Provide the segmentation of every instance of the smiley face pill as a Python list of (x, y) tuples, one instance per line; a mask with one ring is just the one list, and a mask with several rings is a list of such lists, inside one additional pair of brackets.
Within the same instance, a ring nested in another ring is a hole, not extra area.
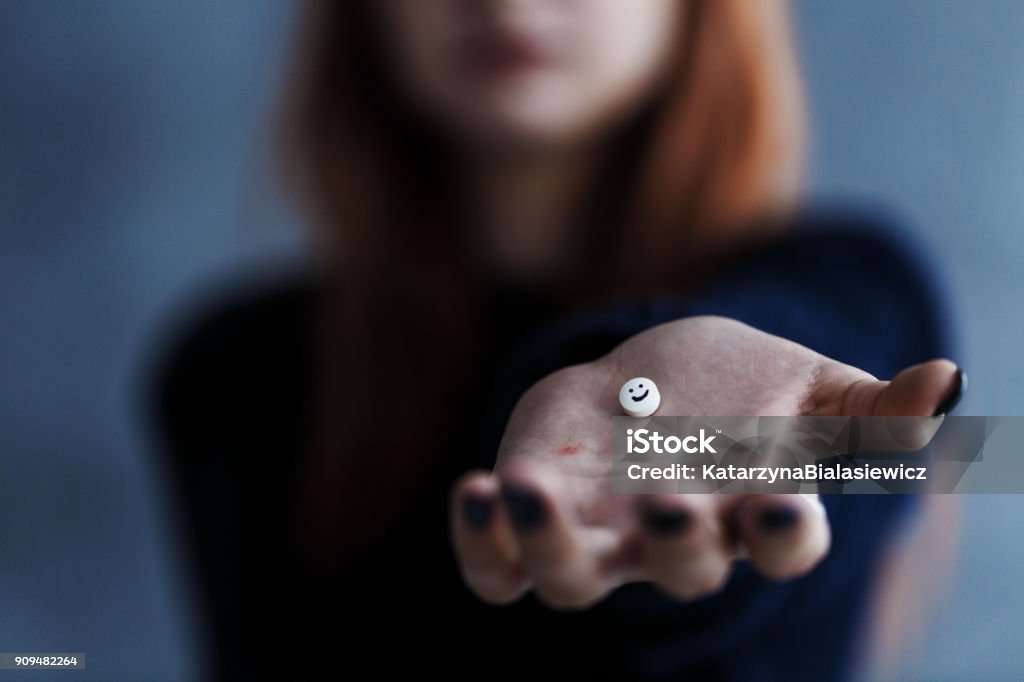
[(645, 377), (632, 378), (624, 384), (620, 390), (619, 397), (620, 404), (627, 415), (640, 418), (650, 416), (656, 412), (660, 405), (660, 394), (654, 382)]

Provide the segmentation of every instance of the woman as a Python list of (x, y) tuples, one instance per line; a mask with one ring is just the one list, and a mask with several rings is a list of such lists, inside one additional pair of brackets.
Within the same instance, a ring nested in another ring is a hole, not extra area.
[(798, 206), (803, 128), (802, 100), (784, 4), (735, 0), (387, 1), (311, 3), (286, 101), (285, 138), (289, 176), (317, 230), (318, 272), (304, 281), (224, 305), (199, 322), (164, 372), (158, 410), (191, 525), (219, 676), (251, 676), (271, 669), (322, 671), (362, 663), (390, 671), (435, 671), (460, 678), (563, 673), (633, 679), (830, 679), (846, 675), (876, 567), (908, 501), (897, 496), (816, 500), (798, 496), (612, 495), (597, 440), (617, 408), (618, 385), (633, 376), (659, 376), (663, 414), (780, 415), (930, 415), (951, 409), (963, 387), (962, 373), (944, 356), (948, 342), (926, 272), (880, 218), (811, 212)]

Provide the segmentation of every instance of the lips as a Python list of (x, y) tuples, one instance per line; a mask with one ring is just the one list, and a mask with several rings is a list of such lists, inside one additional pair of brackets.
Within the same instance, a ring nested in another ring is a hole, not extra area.
[(639, 402), (647, 398), (649, 394), (649, 389), (639, 396), (634, 396), (630, 398), (635, 402)]
[(459, 55), (460, 65), (476, 76), (492, 78), (521, 74), (548, 65), (553, 59), (550, 48), (535, 37), (506, 27), (496, 26), (470, 37), (460, 46)]

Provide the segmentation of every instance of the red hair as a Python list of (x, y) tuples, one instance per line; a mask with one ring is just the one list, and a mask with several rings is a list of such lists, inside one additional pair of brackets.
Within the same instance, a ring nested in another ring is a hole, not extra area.
[[(365, 2), (318, 0), (308, 4), (285, 104), (282, 136), (286, 176), (308, 214), (327, 266), (322, 294), (320, 423), (310, 470), (309, 509), (323, 537), (335, 539), (342, 528), (358, 532), (367, 519), (360, 516), (348, 527), (344, 519), (376, 502), (381, 491), (369, 483), (383, 460), (412, 478), (442, 434), (433, 426), (444, 422), (448, 391), (472, 364), (479, 279), (455, 238), (459, 219), (444, 146), (403, 107), (379, 65)], [(616, 199), (585, 202), (589, 230), (588, 268), (562, 293), (570, 301), (625, 293), (628, 282), (650, 288), (692, 288), (735, 245), (781, 226), (798, 193), (804, 143), (804, 106), (786, 3), (743, 0), (687, 0), (683, 11), (678, 64), (668, 83), (620, 134), (614, 160), (595, 174), (592, 196)], [(382, 461), (356, 428), (382, 416), (368, 413), (347, 388), (372, 376), (390, 385), (398, 400), (389, 409), (407, 428), (390, 430)]]

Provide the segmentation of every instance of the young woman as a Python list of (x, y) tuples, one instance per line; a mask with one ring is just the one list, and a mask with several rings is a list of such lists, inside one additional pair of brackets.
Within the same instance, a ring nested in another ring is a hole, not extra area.
[(478, 0), (352, 0), (310, 4), (286, 100), (285, 144), (288, 175), (317, 231), (318, 271), (302, 281), (220, 306), (191, 330), (163, 374), (158, 410), (190, 526), (212, 631), (211, 650), (221, 677), (373, 666), (390, 672), (433, 671), (458, 678), (563, 673), (632, 679), (831, 679), (846, 673), (882, 549), (910, 500), (896, 496), (813, 498), (798, 496), (613, 495), (599, 448), (623, 382), (633, 376), (658, 377), (664, 415), (930, 415), (951, 409), (963, 387), (962, 373), (946, 359), (947, 337), (928, 275), (888, 223), (876, 216), (813, 212), (799, 205), (803, 107), (785, 3), (742, 0)]

